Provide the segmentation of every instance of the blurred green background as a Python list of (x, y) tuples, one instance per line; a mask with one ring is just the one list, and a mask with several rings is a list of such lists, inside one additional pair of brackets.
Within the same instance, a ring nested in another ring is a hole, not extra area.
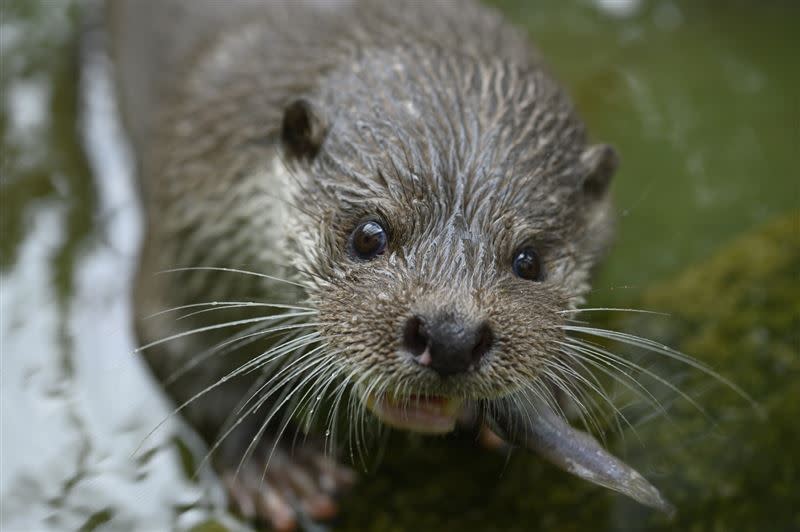
[[(733, 0), (729, 1), (597, 2), (617, 6), (616, 18), (586, 2), (498, 0), (494, 2), (517, 23), (527, 28), (554, 71), (568, 87), (594, 138), (617, 146), (623, 162), (614, 189), (620, 221), (617, 244), (602, 275), (595, 284), (598, 300), (617, 303), (635, 294), (649, 282), (662, 278), (704, 257), (742, 231), (800, 205), (800, 174), (793, 158), (800, 147), (800, 71), (798, 67), (800, 2)], [(634, 6), (631, 15), (622, 16), (628, 5)], [(627, 294), (609, 292), (627, 286)]]

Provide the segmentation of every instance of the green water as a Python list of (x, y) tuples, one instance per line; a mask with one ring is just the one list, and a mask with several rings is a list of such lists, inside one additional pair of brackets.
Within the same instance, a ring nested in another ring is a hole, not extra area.
[[(593, 303), (623, 305), (641, 300), (679, 315), (681, 306), (667, 298), (646, 296), (648, 289), (660, 281), (688, 271), (745, 232), (800, 207), (800, 177), (794, 157), (800, 147), (800, 71), (798, 67), (800, 3), (788, 1), (644, 1), (627, 15), (613, 15), (589, 2), (493, 0), (514, 22), (527, 29), (558, 77), (564, 82), (588, 123), (593, 139), (614, 144), (624, 161), (614, 184), (619, 223), (617, 244), (595, 284)], [(27, 358), (52, 356), (74, 389), (90, 388), (93, 378), (82, 372), (80, 337), (98, 336), (95, 326), (68, 324), (68, 317), (86, 305), (77, 280), (88, 275), (86, 258), (103, 248), (113, 207), (103, 203), (82, 146), (79, 106), (80, 26), (88, 23), (68, 0), (2, 0), (0, 18), (0, 266), (4, 298), (2, 321), (3, 387), (36, 380), (36, 370), (16, 371)], [(785, 320), (769, 314), (769, 294), (797, 290), (798, 282), (785, 267), (772, 287), (769, 272), (760, 274), (748, 299), (758, 311), (739, 317), (722, 307), (706, 314), (692, 309), (689, 349), (700, 358), (706, 353), (732, 373), (737, 362), (720, 354), (724, 350), (700, 334), (708, 322), (719, 331), (739, 331), (744, 343), (768, 333), (763, 354), (755, 343), (741, 352), (763, 357), (769, 371), (752, 380), (762, 366), (749, 359), (741, 383), (752, 386), (778, 417), (774, 434), (759, 424), (759, 437), (736, 445), (755, 450), (740, 457), (792, 454), (796, 432), (779, 416), (800, 400), (788, 386), (800, 352), (800, 339), (785, 332), (797, 326), (796, 307)], [(456, 522), (465, 526), (486, 518), (484, 507), (504, 512), (536, 513), (541, 528), (564, 529), (573, 509), (578, 523), (605, 523), (611, 529), (639, 528), (626, 519), (641, 515), (629, 505), (623, 514), (610, 511), (607, 502), (583, 504), (598, 492), (582, 483), (567, 481), (534, 461), (519, 462), (504, 485), (495, 472), (505, 466), (501, 458), (489, 457), (473, 473), (494, 479), (488, 502), (468, 487), (471, 471), (449, 472), (466, 500), (448, 504), (464, 511)], [(359, 515), (358, 501), (351, 502), (350, 528), (357, 529), (369, 521), (375, 529), (398, 529), (416, 517), (394, 522), (392, 513), (377, 508), (414, 507), (418, 497), (429, 497), (420, 507), (431, 513), (422, 522), (434, 526), (448, 486), (433, 482), (424, 489), (398, 490), (394, 478), (406, 478), (411, 487), (418, 479), (409, 462), (430, 474), (451, 454), (469, 461), (474, 449), (435, 447), (426, 453), (419, 441), (395, 461), (389, 460), (384, 473), (369, 489), (387, 497)], [(702, 494), (707, 478), (710, 494), (736, 488), (743, 512), (769, 491), (776, 512), (796, 503), (797, 461), (785, 469), (770, 462), (759, 470), (770, 478), (759, 483), (728, 474), (725, 486), (713, 485), (714, 469), (689, 466), (687, 476), (667, 482), (675, 495), (683, 486)], [(44, 507), (29, 507), (19, 501), (36, 499), (29, 487), (19, 492), (19, 478), (0, 474), (0, 492), (7, 512), (37, 512), (55, 530), (62, 505), (90, 473), (80, 466), (63, 481), (63, 495), (47, 487), (49, 476), (38, 477)], [(84, 509), (77, 502), (71, 510), (91, 528), (122, 514), (118, 506)], [(531, 477), (553, 488), (548, 497), (535, 500), (518, 495), (526, 474)], [(697, 497), (690, 516), (732, 511), (713, 497)], [(19, 349), (24, 326), (52, 342), (43, 347)], [(718, 420), (747, 416), (740, 402), (730, 408), (712, 407)], [(71, 404), (72, 397), (55, 386), (42, 393), (47, 400)], [(3, 435), (33, 428), (13, 426), (4, 397)], [(34, 263), (21, 260), (47, 236), (52, 237)], [(169, 503), (177, 515), (203, 497)], [(712, 275), (701, 282), (723, 293), (729, 288)], [(728, 527), (730, 521), (709, 519), (697, 529)], [(727, 255), (750, 269), (745, 246), (739, 245), (739, 255)], [(92, 448), (77, 453), (76, 464), (92, 463)], [(14, 446), (4, 446), (3, 462), (14, 466)], [(668, 458), (648, 461), (656, 477)], [(676, 286), (676, 292), (691, 300), (696, 289)], [(58, 441), (58, 436), (32, 433), (33, 439)], [(18, 301), (37, 300), (36, 307), (21, 310)], [(747, 439), (747, 431), (734, 425), (730, 433)], [(42, 234), (41, 221), (53, 216), (55, 220)], [(683, 341), (664, 329), (665, 341)], [(706, 452), (726, 452), (718, 442)], [(140, 508), (146, 496), (130, 496)], [(75, 443), (65, 442), (66, 457)], [(691, 423), (704, 423), (695, 412)], [(34, 297), (45, 286), (46, 296)], [(510, 522), (506, 515), (497, 524)]]
[[(633, 17), (611, 18), (582, 2), (498, 0), (497, 4), (516, 22), (528, 28), (556, 74), (564, 81), (589, 125), (593, 138), (616, 145), (623, 163), (616, 178), (615, 193), (620, 223), (616, 248), (596, 284), (600, 301), (617, 303), (636, 294), (646, 283), (665, 277), (706, 256), (740, 232), (800, 204), (800, 172), (794, 158), (800, 145), (800, 73), (798, 66), (800, 2), (709, 1), (645, 2)], [(631, 287), (622, 294), (610, 288)]]

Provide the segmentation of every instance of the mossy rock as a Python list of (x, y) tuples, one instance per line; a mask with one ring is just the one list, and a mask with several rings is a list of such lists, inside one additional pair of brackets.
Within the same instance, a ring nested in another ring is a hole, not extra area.
[(634, 325), (637, 332), (674, 346), (708, 364), (749, 394), (757, 406), (750, 404), (731, 389), (696, 371), (681, 387), (706, 390), (697, 401), (707, 413), (706, 417), (684, 402), (670, 411), (673, 422), (652, 423), (639, 432), (651, 453), (666, 449), (661, 461), (671, 469), (665, 491), (679, 509), (675, 529), (686, 530), (800, 530), (800, 454), (797, 449), (800, 438), (800, 213), (793, 213), (760, 230), (744, 236), (702, 264), (675, 279), (644, 292), (640, 307), (668, 312), (672, 317), (654, 326)]
[(609, 444), (656, 484), (679, 509), (674, 520), (570, 476), (520, 450), (508, 457), (483, 450), (469, 440), (454, 438), (432, 439), (396, 434), (391, 437), (377, 472), (362, 475), (361, 483), (346, 501), (341, 519), (335, 526), (347, 530), (584, 530), (588, 529), (767, 530), (800, 529), (800, 454), (796, 450), (800, 436), (800, 213), (794, 213), (729, 245), (702, 264), (669, 281), (647, 290), (633, 306), (670, 313), (668, 317), (624, 317), (608, 325), (655, 339), (694, 356), (746, 391), (758, 407), (718, 380), (700, 371), (683, 372), (678, 387), (694, 398), (704, 411), (681, 399), (669, 403), (668, 415), (643, 417), (633, 430), (610, 436)]

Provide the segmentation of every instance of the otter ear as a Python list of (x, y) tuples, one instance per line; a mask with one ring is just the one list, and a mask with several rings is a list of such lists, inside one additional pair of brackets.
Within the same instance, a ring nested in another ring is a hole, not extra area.
[(619, 158), (615, 149), (609, 145), (603, 144), (596, 144), (585, 149), (581, 156), (580, 161), (583, 168), (583, 174), (581, 185), (584, 193), (587, 197), (594, 198), (601, 198), (606, 192), (619, 163)]
[(322, 116), (311, 102), (305, 99), (297, 99), (289, 104), (285, 109), (282, 124), (281, 136), (283, 145), (288, 155), (297, 159), (313, 159), (318, 153), (327, 132), (327, 125)]

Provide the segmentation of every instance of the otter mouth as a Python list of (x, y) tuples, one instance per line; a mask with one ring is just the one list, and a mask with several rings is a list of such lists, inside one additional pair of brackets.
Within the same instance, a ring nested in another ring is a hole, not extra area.
[(367, 406), (383, 423), (396, 428), (427, 434), (444, 434), (453, 431), (462, 408), (463, 401), (457, 398), (438, 396), (426, 396), (416, 395), (401, 397), (386, 395), (379, 396), (369, 395), (365, 401)]

